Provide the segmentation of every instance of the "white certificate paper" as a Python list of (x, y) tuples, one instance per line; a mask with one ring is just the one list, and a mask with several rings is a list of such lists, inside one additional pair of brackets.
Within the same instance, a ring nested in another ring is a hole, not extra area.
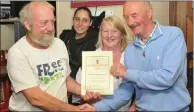
[(95, 92), (99, 92), (102, 95), (113, 95), (114, 84), (114, 80), (112, 75), (110, 75), (110, 69), (113, 63), (113, 56), (112, 51), (83, 51), (82, 54), (82, 70), (81, 87), (81, 94), (85, 96), (86, 90)]

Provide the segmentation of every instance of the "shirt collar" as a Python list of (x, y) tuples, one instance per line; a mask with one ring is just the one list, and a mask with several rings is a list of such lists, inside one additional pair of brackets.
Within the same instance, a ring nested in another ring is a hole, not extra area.
[[(135, 41), (133, 41), (137, 44), (142, 45), (146, 45), (151, 41), (155, 39), (161, 35), (162, 35), (162, 31), (161, 31), (159, 23), (155, 20), (156, 21), (152, 21), (154, 22), (155, 26), (152, 32), (149, 36), (146, 41), (146, 44), (145, 44), (141, 41), (141, 37), (137, 36), (135, 37)], [(157, 32), (157, 36), (156, 34)]]

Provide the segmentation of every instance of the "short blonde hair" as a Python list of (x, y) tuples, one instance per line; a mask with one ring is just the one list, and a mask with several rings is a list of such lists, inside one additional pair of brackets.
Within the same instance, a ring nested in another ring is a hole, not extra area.
[(41, 3), (48, 6), (54, 11), (55, 9), (50, 3), (46, 2), (31, 2), (27, 4), (21, 9), (21, 11), (19, 12), (20, 20), (20, 21), (23, 25), (24, 23), (24, 22), (26, 19), (29, 23), (30, 25), (32, 22), (32, 15), (33, 17), (32, 10), (33, 8), (37, 8), (35, 7), (32, 8), (32, 5), (37, 4), (41, 4)]
[(96, 45), (97, 48), (101, 48), (103, 47), (102, 36), (101, 38), (102, 29), (102, 25), (103, 21), (107, 21), (108, 23), (112, 25), (122, 33), (123, 37), (122, 42), (121, 40), (120, 51), (123, 52), (127, 46), (133, 39), (132, 34), (131, 36), (125, 27), (124, 23), (116, 16), (114, 15), (111, 16), (107, 17), (103, 19), (102, 23), (101, 23), (99, 32), (98, 41)]

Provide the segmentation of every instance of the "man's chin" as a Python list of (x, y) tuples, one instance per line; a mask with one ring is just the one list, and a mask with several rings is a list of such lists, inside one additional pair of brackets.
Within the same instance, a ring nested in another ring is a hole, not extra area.
[(51, 42), (41, 42), (39, 41), (35, 43), (41, 46), (47, 47), (51, 45), (53, 43)]
[(137, 36), (140, 34), (138, 33), (133, 32), (134, 35)]
[(53, 39), (42, 42), (42, 44), (46, 46), (50, 46), (53, 42), (54, 38)]
[(35, 41), (38, 45), (46, 47), (50, 46), (53, 42), (54, 38), (54, 36), (52, 39), (48, 40), (44, 40), (38, 41), (40, 40), (34, 40), (34, 43)]
[(136, 31), (132, 31), (135, 36), (138, 36), (140, 33)]

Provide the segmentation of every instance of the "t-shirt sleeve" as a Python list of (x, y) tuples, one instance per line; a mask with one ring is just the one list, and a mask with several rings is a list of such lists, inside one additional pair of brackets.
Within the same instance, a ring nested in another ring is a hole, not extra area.
[(36, 79), (33, 73), (31, 66), (30, 66), (28, 61), (26, 57), (24, 55), (19, 49), (15, 48), (11, 49), (10, 49), (8, 53), (7, 63), (7, 67), (8, 75), (13, 87), (15, 93), (17, 93), (23, 90), (33, 87), (38, 86), (37, 80)]
[(61, 47), (62, 45), (61, 49), (62, 47), (63, 54), (65, 58), (67, 60), (66, 63), (67, 61), (66, 65), (67, 69), (66, 76), (68, 77), (70, 75), (71, 71), (69, 63), (69, 57), (66, 45), (62, 42)]
[(69, 64), (69, 62), (68, 60), (66, 64), (68, 65), (66, 65), (67, 69), (66, 76), (67, 74), (67, 77), (70, 75), (71, 71)]

